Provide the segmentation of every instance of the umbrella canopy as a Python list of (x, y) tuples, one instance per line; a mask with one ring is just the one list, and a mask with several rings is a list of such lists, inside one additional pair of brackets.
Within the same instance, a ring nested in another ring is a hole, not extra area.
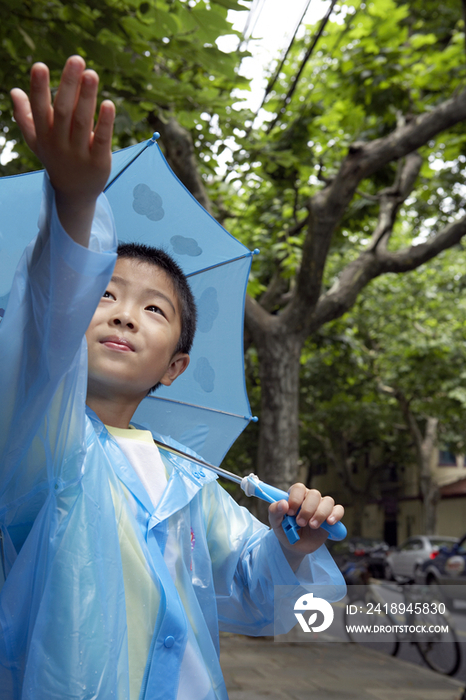
[[(174, 258), (188, 277), (198, 308), (198, 326), (188, 369), (169, 387), (160, 387), (154, 395), (146, 397), (137, 409), (134, 420), (163, 435), (168, 435), (202, 455), (206, 461), (218, 466), (231, 445), (252, 418), (245, 387), (243, 344), (244, 298), (253, 254), (225, 230), (192, 196), (176, 177), (164, 158), (154, 136), (151, 140), (114, 153), (112, 170), (106, 190), (115, 217), (118, 239), (122, 242), (135, 242), (162, 248)], [(24, 249), (37, 232), (37, 221), (41, 198), (42, 172), (35, 172), (24, 175), (0, 178), (0, 309), (6, 308), (14, 271)]]

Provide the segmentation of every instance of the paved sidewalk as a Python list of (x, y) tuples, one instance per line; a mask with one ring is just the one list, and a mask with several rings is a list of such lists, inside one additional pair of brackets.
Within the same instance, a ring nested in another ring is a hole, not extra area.
[(337, 642), (307, 643), (275, 643), (272, 638), (252, 638), (233, 635), (221, 635), (221, 662), (229, 694), (230, 700), (462, 700), (464, 684), (421, 667), (354, 644)]

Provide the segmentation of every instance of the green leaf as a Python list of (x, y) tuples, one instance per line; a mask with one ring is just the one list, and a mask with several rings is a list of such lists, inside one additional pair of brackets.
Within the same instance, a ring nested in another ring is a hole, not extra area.
[(418, 49), (431, 45), (435, 44), (437, 41), (437, 37), (433, 34), (415, 34), (411, 35), (409, 40), (412, 47)]
[(448, 393), (448, 397), (454, 399), (459, 402), (465, 406), (466, 406), (466, 389), (462, 387), (455, 387), (455, 388), (449, 391)]
[(244, 11), (248, 9), (242, 4), (241, 4), (236, 0), (212, 0), (212, 4), (217, 4), (230, 10), (239, 11)]

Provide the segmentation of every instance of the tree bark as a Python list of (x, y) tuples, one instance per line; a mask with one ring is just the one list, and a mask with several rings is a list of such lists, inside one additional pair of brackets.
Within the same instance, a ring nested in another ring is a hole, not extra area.
[(419, 488), (423, 506), (423, 533), (429, 535), (436, 535), (437, 513), (437, 504), (440, 496), (438, 486), (434, 480), (431, 468), (434, 449), (437, 443), (438, 431), (438, 418), (427, 416), (425, 431), (423, 435), (416, 419), (410, 408), (410, 403), (400, 391), (395, 391), (395, 394), (414, 442), (418, 465), (419, 483)]
[[(352, 509), (352, 523), (351, 536), (362, 536), (364, 509), (373, 494), (373, 484), (381, 466), (370, 462), (370, 444), (366, 445), (367, 450), (365, 454), (367, 458), (365, 468), (364, 478), (359, 480), (358, 485), (352, 471), (355, 464), (355, 457), (351, 453), (349, 436), (340, 431), (334, 431), (330, 438), (317, 435), (313, 436), (321, 443), (328, 462), (332, 464), (344, 487), (347, 495), (347, 501), (343, 505), (350, 504)], [(361, 450), (360, 457), (361, 460), (364, 454)]]
[(259, 477), (263, 480), (285, 490), (297, 480), (299, 449), (299, 387), (300, 357), (302, 346), (302, 340), (298, 335), (278, 334), (270, 332), (256, 335), (254, 339), (259, 359), (261, 390), (261, 412), (260, 417), (261, 427), (259, 440), (257, 469)]
[(363, 519), (364, 509), (368, 501), (368, 494), (352, 493), (351, 503), (352, 507), (352, 524), (351, 535), (354, 537), (361, 537), (362, 535)]
[(436, 534), (437, 517), (437, 504), (439, 500), (439, 489), (433, 477), (431, 467), (434, 449), (437, 443), (438, 423), (438, 418), (428, 417), (424, 437), (422, 441), (421, 448), (422, 458), (420, 462), (421, 473), (420, 474), (420, 489), (424, 507), (424, 530), (425, 534), (430, 535)]

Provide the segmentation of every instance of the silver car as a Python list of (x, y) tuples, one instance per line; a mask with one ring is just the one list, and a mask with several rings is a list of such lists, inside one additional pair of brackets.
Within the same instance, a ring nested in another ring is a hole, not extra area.
[(385, 575), (388, 580), (399, 579), (405, 579), (413, 580), (417, 578), (419, 574), (421, 565), (432, 555), (434, 555), (443, 546), (451, 546), (458, 539), (453, 537), (429, 536), (420, 535), (411, 537), (400, 546), (388, 553), (385, 568)]

